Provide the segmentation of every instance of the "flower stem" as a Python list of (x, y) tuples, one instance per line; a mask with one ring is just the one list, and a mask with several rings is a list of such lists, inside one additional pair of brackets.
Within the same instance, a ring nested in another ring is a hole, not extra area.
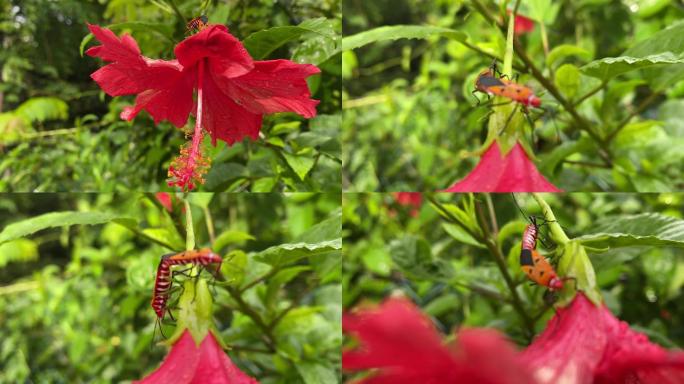
[(514, 35), (515, 21), (515, 13), (519, 4), (518, 0), (514, 12), (510, 15), (508, 25), (507, 35), (506, 42), (506, 48), (504, 56), (503, 69), (503, 73), (508, 76), (512, 76), (513, 48)]
[(518, 293), (514, 282), (507, 268), (506, 261), (495, 236), (490, 231), (487, 225), (486, 219), (481, 204), (475, 201), (478, 222), (484, 235), (483, 243), (487, 247), (494, 259), (511, 293), (512, 304), (515, 310), (519, 314), (526, 329), (527, 336), (531, 338), (534, 333), (534, 326), (533, 322), (526, 312)]
[(560, 245), (566, 245), (570, 240), (564, 232), (562, 228), (557, 221), (550, 207), (541, 196), (539, 193), (532, 193), (532, 195), (539, 205), (542, 210), (542, 212), (551, 232), (551, 236), (554, 240), (554, 241)]
[(184, 203), (186, 214), (186, 250), (191, 250), (195, 248), (195, 240), (193, 224), (192, 213), (191, 207), (188, 201), (184, 199)]

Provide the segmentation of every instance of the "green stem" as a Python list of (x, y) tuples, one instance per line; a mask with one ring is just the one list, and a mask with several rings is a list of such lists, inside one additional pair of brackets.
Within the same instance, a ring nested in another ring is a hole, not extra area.
[(552, 237), (557, 244), (562, 245), (567, 244), (570, 240), (561, 227), (555, 217), (549, 205), (545, 201), (539, 193), (532, 193), (532, 195), (539, 205), (542, 210), (542, 213), (549, 227)]
[(488, 249), (493, 257), (510, 291), (512, 300), (512, 305), (521, 318), (526, 329), (528, 337), (534, 334), (534, 325), (524, 308), (521, 300), (519, 296), (514, 282), (508, 270), (505, 258), (500, 248), (495, 236), (493, 236), (488, 227), (484, 213), (481, 205), (476, 201), (477, 220), (484, 235), (484, 244)]
[(515, 27), (515, 17), (520, 1), (521, 0), (517, 0), (515, 5), (514, 10), (511, 14), (508, 21), (508, 28), (506, 42), (506, 48), (504, 57), (503, 70), (504, 74), (510, 77), (513, 75), (512, 71), (513, 55), (514, 51), (513, 42), (515, 37), (514, 33)]
[(191, 250), (195, 248), (195, 240), (192, 215), (191, 207), (187, 199), (184, 199), (184, 203), (186, 214), (186, 250)]
[(211, 213), (208, 208), (207, 206), (203, 207), (203, 208), (208, 234), (209, 234), (210, 242), (212, 246), (215, 241), (215, 230)]

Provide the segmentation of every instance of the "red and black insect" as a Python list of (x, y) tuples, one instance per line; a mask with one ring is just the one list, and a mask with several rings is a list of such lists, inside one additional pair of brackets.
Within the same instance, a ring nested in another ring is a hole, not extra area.
[(530, 280), (540, 285), (547, 287), (552, 291), (557, 291), (563, 288), (564, 281), (574, 278), (560, 278), (549, 261), (536, 250), (539, 233), (539, 227), (534, 216), (530, 216), (531, 223), (527, 225), (523, 233), (520, 257), (519, 261), (521, 268)]
[(162, 319), (167, 309), (166, 306), (171, 288), (172, 283), (171, 266), (178, 265), (192, 264), (202, 266), (217, 263), (216, 274), (220, 269), (222, 261), (221, 256), (206, 248), (198, 250), (191, 250), (163, 255), (158, 267), (151, 304), (158, 318)]
[(170, 265), (166, 261), (167, 257), (174, 254), (167, 255), (164, 255), (159, 263), (156, 276), (151, 304), (159, 320), (162, 319), (166, 310), (166, 305), (171, 287), (172, 282), (171, 278)]
[(194, 18), (187, 23), (186, 28), (186, 34), (187, 32), (191, 32), (194, 30), (200, 31), (207, 26), (208, 22), (208, 19), (206, 15), (201, 15), (201, 16)]
[(478, 76), (475, 83), (475, 89), (473, 93), (478, 92), (482, 92), (488, 95), (494, 95), (507, 98), (526, 107), (533, 107), (540, 108), (541, 104), (541, 100), (536, 96), (531, 88), (522, 85), (508, 79), (497, 71), (495, 63), (489, 68), (481, 72)]

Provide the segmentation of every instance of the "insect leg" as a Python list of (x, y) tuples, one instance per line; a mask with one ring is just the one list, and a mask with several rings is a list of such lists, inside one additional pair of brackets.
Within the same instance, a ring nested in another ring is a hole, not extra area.
[(514, 115), (518, 106), (517, 104), (516, 104), (511, 112), (508, 117), (507, 116), (506, 122), (503, 127), (499, 132), (499, 136), (500, 135), (507, 129), (508, 125), (512, 119), (512, 118)]

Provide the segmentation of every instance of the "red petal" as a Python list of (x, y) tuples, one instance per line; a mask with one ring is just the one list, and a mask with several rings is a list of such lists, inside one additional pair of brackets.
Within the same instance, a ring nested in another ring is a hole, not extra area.
[(526, 33), (533, 31), (535, 26), (533, 20), (521, 15), (516, 15), (515, 21), (514, 32), (515, 34), (519, 34)]
[(605, 306), (602, 310), (602, 316), (604, 327), (610, 341), (604, 353), (603, 359), (596, 370), (594, 383), (601, 384), (636, 382), (644, 384), (669, 384), (684, 383), (684, 352), (671, 352), (649, 341), (646, 335), (631, 330), (628, 324), (617, 319)]
[(195, 375), (191, 383), (196, 384), (258, 384), (258, 381), (247, 375), (238, 369), (224, 352), (210, 331), (200, 345), (200, 358), (197, 366)]
[(190, 383), (195, 374), (195, 370), (200, 358), (200, 354), (190, 333), (186, 330), (177, 342), (172, 346), (171, 350), (164, 360), (159, 368), (149, 375), (139, 381), (134, 381), (134, 383), (149, 384), (157, 384), (178, 383), (176, 384)]
[(172, 197), (168, 192), (156, 192), (155, 196), (157, 200), (168, 212), (172, 212), (173, 210)]
[(251, 112), (265, 114), (280, 112), (294, 112), (306, 118), (313, 118), (316, 114), (316, 106), (320, 101), (310, 99), (311, 95), (305, 79), (309, 76), (321, 72), (316, 66), (308, 64), (298, 64), (288, 60), (273, 60), (271, 61), (257, 61), (253, 70), (246, 74), (237, 78), (230, 79), (216, 76), (217, 84), (224, 92)]
[(197, 64), (199, 60), (207, 58), (210, 68), (210, 72), (230, 78), (243, 75), (250, 71), (254, 66), (252, 59), (240, 41), (230, 34), (225, 26), (221, 25), (211, 25), (194, 35), (187, 38), (177, 45), (174, 52), (179, 62), (185, 67), (191, 67)]
[(595, 305), (582, 294), (578, 294), (570, 306), (560, 309), (548, 324), (546, 328), (522, 354), (524, 361), (535, 370), (535, 375), (539, 383), (559, 383), (563, 382), (579, 384), (585, 383), (592, 384), (594, 371), (600, 360), (608, 340), (602, 325), (601, 309)]
[(225, 141), (230, 145), (237, 141), (242, 141), (246, 136), (256, 140), (258, 137), (262, 122), (262, 115), (251, 113), (220, 91), (214, 80), (215, 76), (212, 72), (209, 76), (205, 73), (203, 84), (203, 114), (202, 121), (203, 125), (212, 138), (214, 144), (218, 139)]
[(193, 99), (194, 71), (190, 71), (167, 73), (165, 77), (162, 71), (157, 71), (153, 76), (150, 71), (148, 79), (156, 78), (156, 82), (153, 87), (144, 91), (140, 92), (136, 98), (134, 107), (125, 107), (121, 114), (121, 118), (130, 121), (143, 109), (147, 111), (153, 118), (156, 124), (163, 120), (167, 120), (179, 128), (185, 125), (193, 106)]
[(502, 158), (498, 144), (495, 140), (481, 158), (477, 166), (462, 180), (443, 191), (450, 192), (562, 192), (541, 175), (534, 164), (529, 158), (519, 142), (509, 151), (505, 158)]
[(112, 96), (138, 94), (135, 107), (127, 107), (122, 113), (121, 118), (128, 120), (133, 119), (141, 109), (145, 109), (152, 115), (156, 123), (165, 119), (170, 121), (178, 127), (185, 125), (192, 105), (192, 73), (183, 73), (183, 67), (176, 61), (151, 60), (140, 55), (140, 51), (134, 39), (125, 34), (119, 39), (111, 30), (94, 25), (89, 25), (89, 29), (103, 45), (88, 49), (87, 54), (113, 62), (96, 71), (91, 76), (106, 93)]
[(447, 383), (480, 383), (484, 384), (533, 383), (532, 377), (525, 370), (524, 362), (518, 359), (512, 346), (505, 341), (495, 330), (462, 330), (458, 336), (458, 343), (448, 348), (444, 345), (428, 318), (409, 302), (402, 299), (389, 299), (377, 310), (363, 310), (356, 313), (346, 314), (343, 318), (343, 330), (357, 336), (362, 345), (357, 349), (343, 352), (342, 363), (345, 370), (353, 370), (378, 368), (377, 374), (361, 382), (365, 384), (393, 383), (397, 384), (422, 383), (430, 384)]

